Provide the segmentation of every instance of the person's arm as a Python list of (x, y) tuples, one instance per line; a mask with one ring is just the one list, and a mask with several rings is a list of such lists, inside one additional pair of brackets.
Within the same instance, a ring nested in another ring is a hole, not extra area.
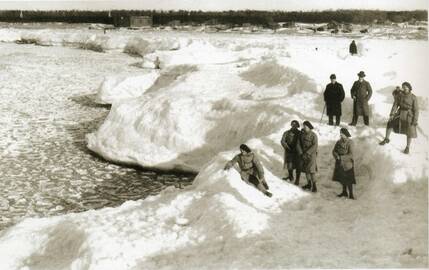
[(415, 126), (418, 124), (419, 112), (418, 101), (416, 96), (414, 96), (413, 99), (413, 104), (412, 108), (413, 114), (412, 125), (416, 125)]
[(313, 133), (312, 144), (304, 153), (305, 154), (311, 155), (316, 153), (317, 152), (318, 144), (318, 140), (317, 135)]
[(324, 96), (324, 102), (326, 103), (328, 99), (328, 94), (327, 96), (328, 92), (328, 88), (329, 84), (325, 87)]
[(256, 167), (257, 172), (260, 180), (263, 181), (264, 181), (264, 170), (262, 165), (258, 158), (257, 157), (255, 153), (254, 155), (253, 162), (255, 167)]
[(232, 166), (233, 168), (234, 164), (238, 163), (239, 155), (236, 155), (233, 159), (226, 163), (225, 168), (224, 166), (224, 170), (229, 170)]
[(399, 98), (395, 98), (390, 113), (390, 119), (392, 119), (395, 115), (397, 111), (399, 106), (399, 102), (400, 98), (398, 97)]
[(371, 100), (370, 99), (372, 96), (372, 88), (369, 82), (367, 82), (367, 100)]
[(353, 143), (351, 140), (349, 143), (348, 152), (345, 154), (340, 156), (341, 159), (344, 160), (353, 160)]
[(341, 83), (340, 85), (339, 83), (340, 95), (339, 101), (342, 102), (345, 98), (345, 92)]
[(339, 159), (339, 155), (336, 151), (338, 142), (337, 142), (334, 147), (332, 151), (332, 154), (337, 161)]
[(290, 148), (286, 141), (287, 135), (288, 135), (288, 131), (286, 131), (285, 133), (284, 131), (281, 141), (281, 145), (286, 149), (290, 150)]
[(351, 98), (354, 99), (356, 98), (356, 86), (357, 88), (356, 82), (354, 82), (352, 87), (350, 91), (351, 95)]

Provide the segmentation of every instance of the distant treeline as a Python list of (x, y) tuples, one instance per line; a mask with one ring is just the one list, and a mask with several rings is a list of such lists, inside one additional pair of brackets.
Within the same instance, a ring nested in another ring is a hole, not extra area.
[(153, 25), (165, 25), (175, 20), (188, 24), (214, 23), (240, 25), (244, 23), (249, 23), (259, 25), (269, 25), (276, 22), (294, 22), (317, 23), (334, 21), (344, 23), (360, 23), (367, 24), (376, 21), (382, 23), (389, 21), (398, 23), (415, 20), (422, 21), (427, 21), (428, 17), (427, 10), (403, 11), (358, 10), (296, 11), (257, 11), (253, 10), (233, 11), (212, 12), (198, 11), (187, 11), (183, 10), (175, 11), (133, 10), (92, 11), (71, 10), (67, 11), (60, 10), (54, 11), (30, 11), (8, 10), (6, 11), (0, 11), (0, 21), (11, 22), (55, 22), (78, 23), (96, 23), (113, 24), (114, 17), (121, 17), (135, 15), (142, 15), (153, 16)]

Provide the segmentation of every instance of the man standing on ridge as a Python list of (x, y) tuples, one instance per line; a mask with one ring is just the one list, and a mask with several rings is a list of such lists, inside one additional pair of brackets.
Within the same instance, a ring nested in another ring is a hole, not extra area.
[(364, 80), (365, 74), (362, 70), (357, 74), (359, 79), (355, 81), (351, 89), (351, 96), (353, 99), (353, 115), (352, 122), (348, 125), (356, 126), (357, 122), (359, 116), (363, 116), (365, 125), (369, 126), (369, 113), (370, 113), (368, 101), (369, 101), (372, 95), (372, 89), (370, 84), (368, 81)]
[[(284, 149), (284, 169), (288, 169), (288, 176), (282, 179), (293, 181), (295, 185), (299, 185), (301, 170), (300, 161), (298, 153), (297, 147), (299, 147), (298, 140), (299, 140), (300, 132), (299, 128), (300, 126), (298, 120), (293, 120), (291, 123), (291, 129), (287, 130), (283, 135), (281, 140), (281, 144)], [(293, 170), (296, 170), (296, 177), (294, 180)]]
[(328, 84), (324, 92), (324, 102), (325, 100), (327, 114), (329, 118), (329, 125), (333, 125), (333, 117), (335, 116), (336, 120), (335, 125), (339, 126), (341, 119), (342, 112), (341, 103), (345, 97), (345, 93), (342, 85), (336, 81), (336, 75), (331, 73), (330, 77), (331, 83)]

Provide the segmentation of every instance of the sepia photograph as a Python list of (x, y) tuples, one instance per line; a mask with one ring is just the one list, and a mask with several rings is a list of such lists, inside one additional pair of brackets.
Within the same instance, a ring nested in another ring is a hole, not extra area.
[(211, 0), (0, 0), (0, 270), (143, 270), (208, 269), (212, 270), (293, 269), (428, 269), (429, 85), (428, 0)]

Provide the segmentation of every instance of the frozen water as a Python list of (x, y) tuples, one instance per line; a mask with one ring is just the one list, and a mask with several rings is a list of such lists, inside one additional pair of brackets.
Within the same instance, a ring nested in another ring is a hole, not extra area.
[[(112, 54), (107, 57), (94, 53), (64, 48), (45, 48), (26, 45), (1, 44), (0, 66), (2, 70), (0, 76), (0, 107), (2, 128), (0, 132), (0, 156), (2, 161), (0, 165), (0, 229), (10, 226), (25, 217), (58, 215), (64, 213), (77, 212), (109, 206), (116, 206), (127, 200), (134, 200), (158, 193), (167, 186), (190, 185), (193, 175), (177, 175), (126, 168), (108, 163), (93, 155), (85, 147), (85, 134), (95, 130), (108, 113), (108, 107), (98, 106), (94, 101), (94, 91), (105, 76), (111, 76), (119, 70), (135, 74), (139, 69), (129, 65), (135, 60), (123, 54)], [(93, 66), (103, 67), (98, 69)]]

